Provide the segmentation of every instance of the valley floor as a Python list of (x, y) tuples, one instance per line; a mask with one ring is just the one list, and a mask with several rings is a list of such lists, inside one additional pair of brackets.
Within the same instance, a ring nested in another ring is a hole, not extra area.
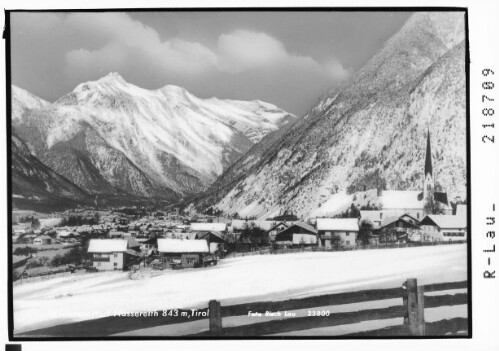
[(407, 278), (417, 278), (419, 284), (427, 284), (467, 280), (467, 245), (458, 245), (337, 252), (314, 252), (280, 255), (261, 255), (222, 260), (217, 267), (164, 271), (160, 275), (140, 280), (130, 280), (126, 272), (93, 273), (84, 275), (63, 277), (14, 287), (14, 330), (15, 334), (62, 324), (104, 317), (126, 312), (153, 311), (174, 308), (205, 308), (209, 300), (217, 299), (224, 305), (262, 301), (277, 300), (368, 289), (400, 287)]

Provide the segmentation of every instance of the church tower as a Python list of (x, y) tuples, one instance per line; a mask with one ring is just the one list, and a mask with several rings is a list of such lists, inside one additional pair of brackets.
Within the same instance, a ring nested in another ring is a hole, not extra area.
[(424, 177), (423, 188), (423, 196), (425, 208), (425, 212), (427, 212), (427, 214), (431, 214), (434, 203), (434, 198), (435, 184), (432, 163), (432, 159), (430, 139), (430, 133), (428, 129), (427, 137), (427, 141), (425, 163)]

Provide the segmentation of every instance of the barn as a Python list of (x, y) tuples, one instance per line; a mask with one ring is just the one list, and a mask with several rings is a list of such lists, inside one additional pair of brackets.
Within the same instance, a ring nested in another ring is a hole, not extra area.
[(282, 246), (317, 246), (317, 230), (309, 224), (301, 222), (297, 222), (292, 225), (276, 234), (275, 239), (275, 244)]

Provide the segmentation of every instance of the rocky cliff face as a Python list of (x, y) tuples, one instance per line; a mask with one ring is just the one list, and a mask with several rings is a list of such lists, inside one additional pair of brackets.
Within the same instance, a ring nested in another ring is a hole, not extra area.
[(13, 109), (19, 111), (13, 119), (13, 130), (29, 147), (39, 160), (90, 194), (127, 194), (144, 197), (160, 197), (174, 202), (183, 196), (204, 190), (237, 159), (265, 136), (294, 121), (296, 117), (270, 104), (259, 101), (237, 101), (213, 99), (199, 99), (181, 87), (169, 86), (153, 91), (140, 88), (129, 83), (115, 72), (97, 81), (80, 84), (75, 89), (52, 104), (47, 103), (28, 109), (19, 108), (24, 97), (13, 96)]
[(13, 134), (11, 147), (12, 151), (12, 191), (14, 204), (20, 204), (22, 208), (24, 204), (30, 202), (36, 204), (48, 204), (61, 206), (83, 204), (89, 201), (89, 195), (62, 176), (58, 174), (38, 160), (37, 158), (30, 153), (25, 143)]
[(324, 95), (310, 112), (296, 123), (282, 136), (271, 141), (272, 146), (262, 152), (250, 152), (230, 168), (208, 192), (206, 196), (195, 203), (199, 210), (212, 206), (228, 213), (236, 212), (241, 216), (270, 217), (287, 212), (305, 217), (333, 194), (341, 190), (350, 192), (377, 187), (395, 190), (417, 190), (422, 188), (426, 135), (430, 129), (436, 182), (452, 199), (458, 196), (466, 198), (466, 99), (464, 35), (464, 15), (459, 13), (417, 13), (411, 17), (398, 33), (386, 42), (382, 49), (344, 84)]

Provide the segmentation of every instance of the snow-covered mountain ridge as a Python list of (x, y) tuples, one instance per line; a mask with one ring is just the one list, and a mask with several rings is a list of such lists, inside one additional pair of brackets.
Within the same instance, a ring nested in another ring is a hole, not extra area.
[(325, 94), (313, 108), (280, 138), (271, 141), (272, 147), (257, 153), (249, 152), (231, 167), (209, 190), (204, 198), (198, 199), (194, 204), (201, 210), (211, 207), (244, 217), (251, 216), (266, 218), (289, 212), (305, 219), (334, 193), (343, 191), (350, 192), (379, 187), (392, 190), (421, 190), (424, 165), (426, 134), (430, 128), (436, 183), (448, 193), (450, 201), (457, 197), (466, 199), (466, 91), (464, 25), (464, 15), (460, 13), (415, 13), (400, 30), (386, 42), (379, 52), (341, 86)]
[(231, 164), (265, 136), (294, 121), (296, 117), (271, 104), (258, 101), (239, 101), (197, 98), (182, 88), (169, 85), (157, 90), (147, 90), (126, 82), (118, 73), (111, 73), (99, 80), (80, 84), (72, 91), (51, 104), (30, 104), (28, 109), (18, 109), (26, 97), (17, 93), (21, 89), (13, 88), (13, 109), (21, 111), (13, 120), (13, 130), (25, 141), (40, 160), (89, 193), (115, 193), (124, 192), (132, 195), (173, 199), (205, 189)]

